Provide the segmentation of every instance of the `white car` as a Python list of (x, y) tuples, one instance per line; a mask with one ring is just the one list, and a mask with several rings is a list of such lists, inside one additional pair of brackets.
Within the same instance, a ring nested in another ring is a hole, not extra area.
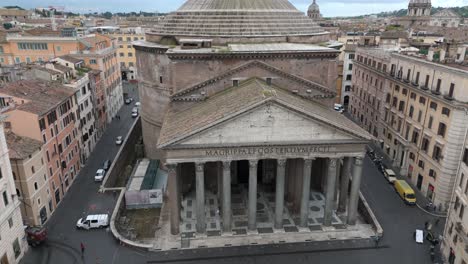
[(116, 136), (116, 142), (115, 140), (116, 145), (120, 145), (123, 143), (123, 139), (122, 136), (118, 136), (117, 138)]
[(136, 102), (135, 105), (137, 107), (138, 107), (142, 104), (140, 102)]
[(340, 113), (343, 113), (345, 110), (343, 106), (344, 105), (339, 104), (335, 104), (334, 106), (334, 110)]
[(138, 117), (138, 112), (132, 112), (132, 117)]
[(104, 169), (98, 169), (95, 176), (95, 181), (98, 182), (102, 182), (106, 172), (105, 171)]

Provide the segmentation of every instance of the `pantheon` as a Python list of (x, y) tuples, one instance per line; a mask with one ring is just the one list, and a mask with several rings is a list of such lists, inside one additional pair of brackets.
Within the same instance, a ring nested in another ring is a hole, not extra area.
[(142, 127), (147, 158), (162, 160), (168, 173), (167, 199), (164, 205), (169, 212), (170, 231), (172, 235), (197, 237), (284, 232), (310, 230), (329, 230), (335, 228), (350, 228), (362, 221), (358, 209), (363, 157), (372, 136), (341, 114), (333, 110), (337, 74), (337, 58), (339, 51), (320, 44), (328, 41), (328, 33), (286, 0), (187, 0), (180, 8), (169, 14), (147, 34), (146, 40), (134, 43), (139, 71)]

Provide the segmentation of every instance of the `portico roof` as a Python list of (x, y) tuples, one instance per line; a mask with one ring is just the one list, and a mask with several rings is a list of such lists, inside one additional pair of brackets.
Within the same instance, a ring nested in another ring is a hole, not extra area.
[(234, 86), (214, 95), (206, 100), (187, 107), (183, 103), (171, 102), (163, 124), (158, 143), (158, 148), (164, 148), (177, 145), (177, 143), (194, 135), (235, 118), (251, 110), (266, 104), (274, 104), (311, 119), (322, 125), (332, 128), (350, 136), (356, 140), (364, 142), (372, 140), (372, 136), (360, 127), (339, 113), (320, 104), (290, 92), (284, 89), (266, 84), (263, 80), (253, 78), (242, 83), (238, 86)]

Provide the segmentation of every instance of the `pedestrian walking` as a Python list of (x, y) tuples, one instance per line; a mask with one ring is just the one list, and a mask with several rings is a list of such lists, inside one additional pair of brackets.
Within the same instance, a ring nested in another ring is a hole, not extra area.
[(427, 230), (429, 223), (427, 220), (424, 224), (425, 229)]
[(82, 241), (80, 244), (81, 251), (82, 257), (84, 255), (85, 247)]
[(435, 226), (437, 226), (440, 220), (440, 218), (437, 218), (434, 223)]

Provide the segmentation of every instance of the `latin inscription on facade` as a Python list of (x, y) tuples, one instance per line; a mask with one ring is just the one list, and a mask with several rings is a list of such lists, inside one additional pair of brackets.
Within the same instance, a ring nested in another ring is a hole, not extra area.
[(290, 147), (256, 147), (234, 148), (224, 148), (208, 150), (205, 151), (205, 155), (212, 157), (235, 156), (242, 156), (261, 155), (259, 156), (268, 155), (302, 155), (306, 156), (310, 155), (314, 153), (329, 153), (335, 151), (335, 148), (331, 146), (292, 146)]

